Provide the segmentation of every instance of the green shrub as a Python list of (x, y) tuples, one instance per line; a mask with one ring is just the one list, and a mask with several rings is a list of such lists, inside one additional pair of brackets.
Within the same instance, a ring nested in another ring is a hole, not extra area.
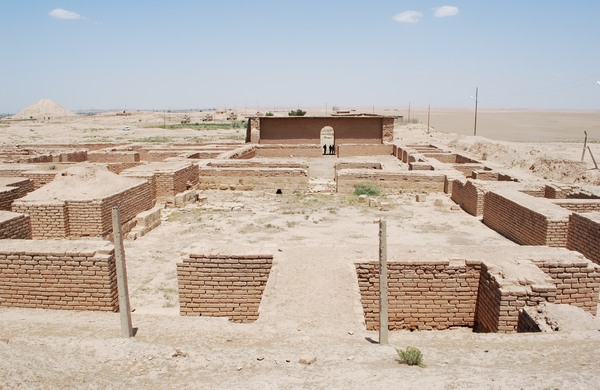
[(274, 113), (269, 111), (270, 112), (266, 112), (265, 116), (270, 117), (274, 116)]
[(295, 110), (293, 110), (289, 112), (288, 111), (288, 116), (304, 116), (306, 113), (306, 111), (299, 109)]
[(353, 194), (357, 196), (361, 195), (378, 196), (380, 195), (380, 191), (377, 188), (366, 185), (358, 185), (360, 186), (356, 186), (354, 191)]
[(398, 355), (398, 359), (399, 363), (406, 364), (412, 366), (416, 365), (417, 366), (423, 367), (423, 362), (422, 364), (423, 357), (422, 353), (419, 349), (415, 347), (407, 346), (405, 350), (400, 349), (396, 349)]

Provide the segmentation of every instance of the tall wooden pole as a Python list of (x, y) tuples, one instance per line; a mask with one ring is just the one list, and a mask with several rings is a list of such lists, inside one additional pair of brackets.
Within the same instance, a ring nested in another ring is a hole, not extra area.
[(120, 215), (118, 207), (114, 206), (112, 209), (112, 217), (116, 265), (117, 281), (122, 337), (134, 337), (131, 318), (131, 314), (128, 290), (126, 266), (122, 235)]
[(385, 219), (381, 219), (379, 223), (379, 293), (379, 344), (382, 345), (388, 344), (388, 283), (387, 260), (387, 225)]
[(474, 136), (476, 136), (477, 130), (477, 120), (478, 102), (478, 87), (476, 87), (475, 102), (475, 108), (474, 127)]
[(585, 136), (584, 141), (583, 150), (581, 160), (583, 163), (586, 150), (587, 144), (587, 131), (584, 131)]

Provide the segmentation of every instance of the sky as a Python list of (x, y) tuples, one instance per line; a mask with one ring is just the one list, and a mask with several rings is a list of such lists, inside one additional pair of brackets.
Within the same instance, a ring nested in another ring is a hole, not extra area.
[(0, 0), (0, 78), (0, 114), (16, 112), (43, 98), (51, 99), (71, 110), (134, 109), (256, 108), (266, 110), (282, 107), (421, 107), (466, 108), (474, 106), (476, 87), (479, 108), (600, 109), (600, 0), (475, 0), (453, 1), (308, 0), (300, 1), (273, 0), (167, 1), (141, 0), (78, 1), (74, 0)]

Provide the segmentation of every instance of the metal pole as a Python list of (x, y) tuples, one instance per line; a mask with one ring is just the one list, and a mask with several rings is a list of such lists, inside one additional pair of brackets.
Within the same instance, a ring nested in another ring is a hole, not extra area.
[(474, 127), (474, 136), (476, 136), (477, 128), (477, 119), (478, 101), (478, 87), (476, 87), (475, 102), (475, 108)]
[(388, 344), (388, 288), (387, 255), (387, 226), (385, 219), (381, 219), (379, 223), (379, 259), (380, 263), (379, 272), (379, 340), (379, 345), (384, 345)]
[(131, 314), (128, 290), (126, 266), (122, 235), (121, 226), (120, 215), (118, 207), (114, 206), (112, 209), (112, 215), (114, 242), (116, 263), (116, 267), (118, 291), (121, 326), (122, 337), (133, 337), (133, 331), (131, 318)]

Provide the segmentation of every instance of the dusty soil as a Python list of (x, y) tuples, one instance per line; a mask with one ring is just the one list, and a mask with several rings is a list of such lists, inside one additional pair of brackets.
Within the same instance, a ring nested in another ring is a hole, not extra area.
[[(596, 388), (600, 380), (597, 364), (600, 353), (600, 320), (591, 317), (585, 330), (575, 327), (547, 334), (477, 334), (466, 328), (426, 332), (391, 332), (389, 346), (377, 345), (377, 332), (365, 331), (353, 263), (357, 260), (378, 258), (377, 220), (384, 216), (388, 221), (388, 242), (392, 256), (400, 256), (402, 245), (457, 246), (516, 246), (484, 225), (478, 219), (458, 210), (445, 194), (429, 194), (425, 202), (417, 202), (412, 194), (384, 197), (392, 206), (388, 212), (358, 202), (355, 196), (326, 193), (284, 194), (206, 191), (207, 201), (178, 210), (164, 210), (162, 224), (144, 237), (125, 243), (135, 338), (121, 339), (118, 314), (0, 308), (0, 389), (19, 388), (306, 388), (438, 388), (450, 389), (559, 388)], [(182, 251), (191, 246), (220, 251), (249, 246), (275, 255), (274, 264), (261, 304), (259, 320), (251, 324), (230, 324), (225, 318), (179, 317), (175, 268)], [(429, 142), (485, 156), (490, 162), (515, 169), (537, 181), (581, 159), (581, 143), (575, 143), (579, 135), (567, 135), (571, 122), (564, 122), (565, 133), (574, 143), (516, 143), (442, 132), (419, 124), (398, 126), (394, 136), (399, 143)], [(141, 127), (123, 132), (123, 118), (97, 117), (68, 119), (68, 123), (0, 124), (0, 133), (5, 144), (110, 141), (122, 141), (163, 136), (166, 130)], [(168, 131), (169, 140), (201, 139), (234, 141), (231, 136), (244, 136), (242, 130), (204, 130), (181, 129)], [(303, 159), (310, 165), (310, 175), (317, 187), (326, 188), (332, 179), (334, 158)], [(560, 180), (588, 185), (594, 183), (596, 172), (588, 155), (583, 171), (564, 169)], [(395, 348), (418, 346), (424, 354), (424, 367), (411, 367), (397, 363)], [(159, 122), (162, 113), (125, 117), (130, 124)], [(558, 164), (546, 173), (529, 167), (548, 157)], [(401, 168), (399, 160), (386, 156), (366, 159)], [(595, 154), (600, 155), (597, 143), (590, 143)], [(298, 362), (315, 360), (311, 365)]]

